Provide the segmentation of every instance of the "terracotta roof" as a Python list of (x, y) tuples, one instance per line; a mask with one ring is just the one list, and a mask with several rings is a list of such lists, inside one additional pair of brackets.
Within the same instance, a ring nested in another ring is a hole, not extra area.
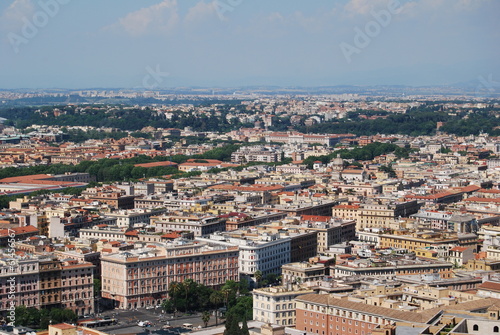
[(176, 167), (178, 164), (174, 162), (166, 161), (163, 161), (159, 162), (155, 162), (139, 164), (135, 164), (134, 166), (139, 167), (149, 168), (153, 167), (164, 166), (169, 166)]
[(77, 327), (66, 323), (61, 323), (59, 324), (51, 325), (50, 327), (56, 328), (62, 330), (73, 329)]
[(333, 217), (329, 216), (323, 216), (307, 215), (303, 215), (302, 214), (301, 219), (305, 221), (322, 222), (328, 222)]
[(127, 232), (124, 234), (127, 236), (138, 236), (138, 231), (136, 230), (132, 230)]
[(364, 170), (358, 169), (360, 170), (350, 169), (346, 169), (348, 170), (343, 170), (342, 173), (347, 174), (361, 174), (365, 172)]
[(336, 205), (338, 206), (334, 206), (333, 208), (342, 209), (358, 209), (361, 207), (358, 205)]
[(464, 187), (460, 189), (460, 191), (465, 193), (470, 192), (477, 191), (481, 189), (482, 188), (476, 185), (470, 185), (465, 187)]
[(500, 292), (500, 282), (496, 282), (486, 281), (478, 286), (477, 288), (480, 289), (491, 291)]
[(38, 232), (38, 230), (36, 227), (32, 226), (24, 226), (20, 227), (17, 227), (9, 229), (10, 228), (0, 230), (0, 236), (8, 236), (10, 232), (14, 232), (15, 235), (27, 233), (31, 233)]
[(414, 323), (427, 323), (437, 314), (441, 312), (441, 309), (435, 308), (420, 312), (401, 311), (383, 307), (370, 305), (363, 303), (350, 301), (347, 299), (339, 299), (330, 297), (328, 294), (306, 294), (295, 299), (298, 301), (326, 306), (338, 307), (382, 317), (394, 320), (406, 321)]
[(459, 246), (455, 247), (449, 250), (452, 251), (457, 251), (462, 252), (468, 249), (469, 248), (465, 247), (464, 247)]

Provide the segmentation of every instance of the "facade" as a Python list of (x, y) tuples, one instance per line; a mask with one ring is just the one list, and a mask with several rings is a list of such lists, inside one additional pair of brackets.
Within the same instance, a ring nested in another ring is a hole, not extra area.
[(303, 283), (320, 281), (324, 279), (326, 269), (324, 264), (320, 263), (314, 264), (307, 262), (296, 262), (282, 265), (282, 283)]
[(226, 220), (215, 216), (198, 216), (193, 214), (191, 215), (169, 215), (171, 214), (155, 217), (152, 221), (152, 223), (155, 227), (157, 231), (167, 232), (170, 231), (184, 231), (182, 230), (192, 231), (196, 237), (202, 237), (217, 232), (222, 232), (226, 230)]
[(328, 294), (308, 294), (296, 297), (296, 329), (305, 331), (309, 333), (335, 335), (351, 334), (356, 335), (366, 335), (371, 334), (374, 329), (380, 326), (391, 325), (395, 322), (407, 322), (416, 326), (423, 326), (438, 318), (441, 311), (432, 310), (421, 312), (406, 311), (370, 305), (350, 299)]
[(265, 232), (260, 234), (242, 234), (238, 236), (226, 234), (212, 234), (209, 238), (203, 239), (197, 238), (196, 240), (211, 242), (227, 246), (237, 246), (239, 249), (239, 271), (241, 275), (251, 279), (256, 271), (260, 271), (265, 276), (268, 274), (280, 274), (282, 265), (290, 262), (291, 254), (291, 239), (288, 235), (282, 237), (278, 234), (272, 234)]
[(144, 209), (140, 210), (125, 210), (108, 213), (107, 214), (108, 217), (115, 218), (116, 222), (119, 227), (132, 227), (136, 224), (149, 224), (151, 215), (152, 216), (160, 215), (167, 210), (149, 210)]
[(296, 306), (295, 298), (301, 295), (313, 293), (313, 290), (301, 288), (297, 286), (274, 286), (276, 287), (271, 287), (255, 289), (252, 291), (253, 299), (253, 319), (259, 321), (267, 323), (292, 327), (296, 324), (295, 312)]
[(78, 263), (75, 261), (62, 266), (61, 273), (61, 307), (73, 310), (78, 315), (92, 314), (94, 310), (94, 290), (93, 275), (95, 266), (90, 263)]
[(414, 251), (419, 248), (433, 247), (443, 245), (454, 245), (459, 246), (472, 247), (474, 251), (477, 251), (478, 237), (474, 234), (467, 234), (445, 233), (427, 231), (418, 233), (395, 235), (397, 234), (380, 234), (380, 248), (403, 248), (409, 251)]
[(89, 263), (79, 263), (75, 261), (65, 262), (49, 258), (31, 258), (27, 259), (11, 258), (3, 258), (0, 262), (0, 310), (6, 310), (12, 302), (17, 306), (23, 305), (27, 307), (38, 308), (68, 308), (72, 310), (78, 315), (93, 313), (94, 309), (93, 284), (93, 265)]
[(205, 243), (189, 243), (182, 240), (167, 244), (155, 244), (155, 248), (149, 248), (136, 249), (102, 256), (101, 262), (102, 272), (102, 297), (113, 300), (116, 308), (125, 309), (159, 305), (167, 296), (168, 288), (172, 282), (182, 282), (187, 279), (191, 279), (198, 283), (212, 287), (222, 286), (228, 280), (239, 281), (238, 266), (238, 247), (227, 247)]
[(415, 262), (400, 261), (393, 265), (387, 263), (375, 264), (371, 264), (367, 265), (366, 263), (360, 264), (335, 265), (333, 269), (335, 277), (366, 276), (377, 277), (384, 277), (389, 278), (402, 275), (431, 274), (435, 273), (444, 279), (452, 277), (452, 263), (433, 261), (413, 261)]
[[(308, 225), (306, 231), (317, 232), (317, 253), (323, 253), (327, 251), (330, 245), (338, 244), (344, 242), (352, 240), (355, 238), (356, 225), (356, 221), (352, 220), (347, 220), (335, 219), (330, 217), (312, 216), (302, 216), (302, 220)], [(325, 217), (328, 221), (320, 222), (315, 220), (321, 220)]]

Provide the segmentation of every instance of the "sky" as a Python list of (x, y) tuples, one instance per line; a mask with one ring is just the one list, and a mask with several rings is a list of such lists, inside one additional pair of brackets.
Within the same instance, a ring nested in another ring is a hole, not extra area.
[(367, 85), (446, 85), (468, 82), (487, 82), (497, 85), (500, 80), (500, 0), (212, 0), (2, 0), (0, 4), (0, 89), (31, 88), (127, 88), (148, 89), (178, 87), (304, 86)]

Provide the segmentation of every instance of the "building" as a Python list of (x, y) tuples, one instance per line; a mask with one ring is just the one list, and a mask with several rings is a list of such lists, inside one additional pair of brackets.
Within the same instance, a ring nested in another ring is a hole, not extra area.
[(68, 308), (72, 310), (78, 315), (93, 313), (94, 309), (93, 282), (93, 272), (94, 266), (90, 263), (79, 263), (75, 261), (62, 261), (52, 258), (22, 257), (12, 256), (8, 258), (4, 257), (0, 261), (0, 310), (6, 310), (12, 301), (17, 306), (22, 305), (35, 308)]
[(238, 248), (233, 246), (228, 247), (206, 243), (194, 243), (180, 240), (169, 243), (157, 243), (141, 248), (105, 255), (101, 257), (102, 277), (102, 297), (114, 301), (115, 308), (124, 309), (140, 308), (159, 305), (167, 296), (168, 289), (172, 282), (182, 282), (187, 279), (191, 279), (196, 282), (211, 287), (220, 287), (228, 280), (239, 281), (238, 266)]
[(296, 298), (296, 329), (306, 331), (307, 333), (330, 334), (336, 335), (349, 334), (367, 335), (372, 333), (374, 329), (380, 326), (392, 325), (396, 322), (403, 322), (411, 324), (415, 327), (422, 326), (426, 326), (434, 320), (438, 319), (441, 313), (439, 310), (432, 309), (427, 311), (420, 312), (400, 310), (389, 308), (370, 305), (364, 303), (346, 296), (342, 296), (326, 294), (306, 294)]
[(475, 253), (477, 251), (478, 237), (472, 233), (464, 234), (450, 233), (427, 231), (410, 233), (410, 234), (400, 231), (393, 234), (380, 234), (380, 248), (403, 248), (409, 251), (414, 251), (419, 248), (434, 247), (442, 245), (450, 245), (472, 247)]
[(252, 292), (253, 298), (253, 319), (257, 321), (267, 322), (266, 323), (279, 325), (294, 326), (296, 322), (295, 311), (296, 313), (296, 305), (295, 298), (301, 295), (314, 293), (311, 289), (301, 288), (298, 286), (293, 286), (278, 286), (254, 289)]
[(389, 262), (386, 261), (358, 260), (351, 261), (346, 264), (337, 264), (332, 269), (335, 277), (366, 276), (391, 278), (395, 276), (405, 275), (430, 274), (436, 273), (440, 275), (440, 278), (452, 278), (452, 264), (447, 262), (443, 262), (427, 260), (414, 260), (414, 261), (403, 259), (405, 260), (393, 260)]
[(120, 227), (132, 227), (136, 224), (144, 224), (149, 225), (151, 216), (156, 216), (166, 212), (166, 209), (156, 210), (151, 210), (144, 209), (140, 210), (120, 210), (105, 214), (109, 217), (116, 219), (116, 224)]
[(90, 328), (68, 324), (66, 323), (60, 323), (62, 324), (49, 325), (48, 331), (37, 332), (37, 335), (109, 335), (107, 333)]
[(326, 270), (325, 264), (321, 263), (313, 264), (309, 262), (296, 262), (282, 265), (282, 283), (296, 283), (300, 284), (303, 283), (320, 281), (324, 278)]
[(39, 231), (36, 227), (27, 225), (29, 226), (16, 227), (12, 228), (0, 229), (0, 247), (5, 247), (9, 246), (11, 240), (15, 241), (19, 241), (24, 240), (32, 236), (35, 236), (39, 234)]
[(282, 265), (290, 262), (291, 254), (291, 238), (288, 236), (281, 236), (277, 233), (263, 232), (259, 234), (255, 232), (245, 233), (241, 232), (235, 232), (220, 234), (213, 234), (204, 239), (197, 238), (196, 240), (211, 242), (227, 246), (237, 246), (239, 249), (239, 271), (241, 275), (252, 281), (254, 276), (255, 272), (259, 271), (265, 276), (269, 274), (280, 274)]
[(171, 214), (154, 217), (151, 222), (155, 227), (156, 231), (166, 232), (173, 231), (192, 231), (196, 237), (202, 237), (217, 232), (222, 232), (226, 230), (226, 219), (224, 218), (208, 215), (201, 215), (182, 213), (178, 215)]

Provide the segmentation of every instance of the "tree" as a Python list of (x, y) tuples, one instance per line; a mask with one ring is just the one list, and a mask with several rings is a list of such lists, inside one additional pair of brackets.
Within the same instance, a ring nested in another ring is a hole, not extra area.
[(94, 297), (100, 297), (101, 293), (101, 289), (102, 285), (101, 284), (101, 280), (98, 279), (94, 279), (93, 282), (94, 293)]
[(251, 320), (253, 316), (253, 300), (252, 296), (243, 296), (238, 298), (236, 304), (227, 312), (230, 314), (234, 315), (238, 318), (238, 322), (245, 320), (243, 319)]
[(218, 309), (220, 305), (224, 300), (224, 298), (223, 294), (219, 291), (214, 291), (210, 296), (209, 301), (213, 304), (215, 308), (216, 324), (217, 326), (218, 324)]
[(165, 299), (161, 304), (161, 308), (167, 313), (175, 313), (175, 307), (171, 299)]
[(247, 322), (247, 320), (245, 317), (242, 324), (241, 333), (241, 335), (249, 335), (249, 330)]
[(173, 309), (174, 316), (178, 309), (180, 304), (179, 299), (179, 295), (182, 291), (182, 284), (174, 281), (170, 284), (168, 289), (169, 299), (171, 301)]
[(257, 286), (258, 288), (261, 280), (262, 280), (263, 276), (262, 272), (259, 270), (257, 270), (254, 274), (255, 281), (256, 281)]
[(226, 314), (226, 318), (225, 329), (223, 335), (240, 335), (241, 333), (241, 328), (240, 330), (239, 325), (238, 318), (232, 313), (228, 313)]
[(197, 295), (197, 283), (192, 279), (186, 279), (182, 284), (182, 289), (184, 292), (185, 307), (186, 311), (196, 308), (193, 303), (193, 297), (194, 299)]
[(204, 324), (205, 324), (205, 329), (208, 325), (208, 323), (211, 317), (211, 315), (209, 311), (205, 311), (203, 312), (201, 317)]

